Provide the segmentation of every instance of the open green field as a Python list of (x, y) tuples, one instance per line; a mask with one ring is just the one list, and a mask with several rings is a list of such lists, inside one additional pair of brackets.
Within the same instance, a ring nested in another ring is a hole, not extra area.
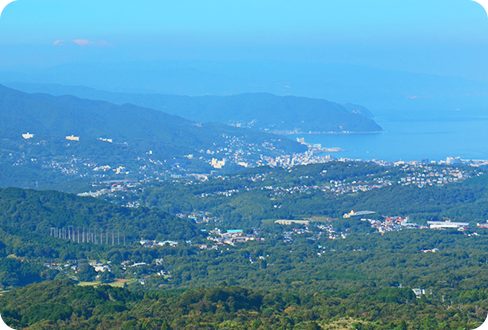
[[(124, 287), (124, 284), (128, 284), (138, 281), (135, 279), (117, 279), (113, 282), (109, 283), (102, 283), (105, 285), (109, 285), (113, 287)], [(79, 281), (78, 286), (98, 286), (103, 284), (99, 281), (93, 281), (91, 282), (80, 282)]]

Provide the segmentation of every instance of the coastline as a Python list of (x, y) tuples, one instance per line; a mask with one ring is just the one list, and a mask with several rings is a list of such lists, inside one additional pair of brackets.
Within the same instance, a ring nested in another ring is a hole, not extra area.
[(384, 130), (382, 131), (369, 131), (365, 132), (347, 131), (335, 132), (331, 131), (325, 132), (311, 132), (313, 131), (307, 132), (287, 132), (279, 131), (269, 132), (273, 134), (284, 135), (335, 135), (340, 135), (345, 134), (343, 135), (356, 134), (375, 134), (384, 133), (388, 132)]

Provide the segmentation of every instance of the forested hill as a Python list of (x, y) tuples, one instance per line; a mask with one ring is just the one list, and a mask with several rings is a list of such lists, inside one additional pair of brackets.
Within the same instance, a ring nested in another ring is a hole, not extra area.
[(290, 96), (278, 96), (268, 93), (250, 93), (228, 96), (201, 96), (195, 97), (176, 95), (151, 94), (114, 93), (95, 90), (90, 88), (48, 84), (25, 84), (19, 83), (12, 85), (29, 92), (40, 92), (55, 95), (73, 95), (84, 98), (108, 101), (117, 104), (124, 104), (129, 103), (163, 111), (199, 122), (218, 122), (228, 124), (240, 124), (244, 127), (251, 127), (255, 129), (274, 131), (290, 131), (339, 132), (343, 131), (362, 132), (382, 131), (381, 127), (372, 120), (373, 114), (363, 106), (352, 104), (340, 104), (321, 99)]
[(193, 223), (173, 216), (160, 210), (144, 208), (128, 208), (115, 205), (105, 201), (89, 197), (79, 197), (75, 195), (54, 191), (39, 191), (14, 188), (0, 189), (0, 225), (14, 227), (48, 236), (52, 227), (60, 228), (69, 226), (95, 229), (105, 232), (115, 230), (125, 235), (128, 240), (144, 238), (149, 239), (190, 239), (196, 236), (198, 231)]
[(114, 143), (121, 143), (126, 142), (141, 149), (157, 150), (162, 154), (179, 156), (199, 150), (206, 150), (215, 146), (225, 144), (225, 136), (234, 136), (249, 144), (261, 144), (265, 142), (272, 143), (275, 148), (288, 152), (303, 152), (306, 148), (296, 142), (253, 130), (231, 127), (227, 125), (212, 123), (200, 124), (160, 111), (127, 104), (123, 105), (117, 105), (102, 101), (93, 101), (72, 96), (55, 97), (47, 94), (29, 94), (8, 88), (0, 85), (0, 120), (2, 124), (0, 130), (0, 138), (20, 138), (21, 134), (29, 132), (41, 137), (62, 137), (73, 135), (78, 136), (82, 140), (105, 138), (113, 139)]
[(12, 290), (0, 297), (0, 309), (5, 322), (16, 329), (157, 329), (166, 330), (189, 329), (304, 329), (309, 330), (332, 329), (388, 330), (425, 329), (473, 329), (482, 323), (486, 306), (486, 290), (471, 290), (456, 300), (456, 306), (424, 296), (417, 300), (410, 288), (385, 288), (365, 287), (357, 293), (346, 290), (330, 290), (313, 294), (285, 293), (275, 291), (253, 290), (236, 286), (228, 286), (225, 281), (218, 287), (194, 289), (180, 294), (132, 291), (107, 285), (96, 287), (75, 286), (70, 280), (59, 280)]

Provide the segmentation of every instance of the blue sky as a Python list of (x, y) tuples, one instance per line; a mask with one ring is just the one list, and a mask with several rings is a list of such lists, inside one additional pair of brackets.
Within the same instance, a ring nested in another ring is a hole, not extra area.
[(363, 64), (381, 68), (459, 76), (467, 78), (488, 81), (488, 17), (482, 6), (469, 0), (395, 0), (314, 0), (213, 0), (146, 0), (142, 1), (112, 0), (42, 0), (17, 0), (6, 7), (0, 19), (0, 67), (6, 69), (16, 66), (46, 66), (79, 61), (118, 61), (163, 59), (246, 60), (277, 59), (304, 62), (341, 63)]

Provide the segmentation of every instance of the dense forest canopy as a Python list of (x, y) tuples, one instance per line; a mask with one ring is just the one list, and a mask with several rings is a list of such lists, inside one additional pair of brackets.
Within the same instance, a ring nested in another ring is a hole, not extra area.
[(79, 197), (75, 195), (54, 191), (45, 191), (25, 190), (17, 188), (0, 189), (0, 225), (14, 227), (45, 235), (51, 235), (51, 228), (61, 228), (70, 226), (78, 228), (95, 228), (106, 231), (117, 230), (125, 235), (128, 240), (144, 238), (149, 239), (191, 239), (197, 235), (197, 230), (194, 224), (188, 221), (177, 218), (158, 209), (140, 208), (126, 208), (104, 201), (90, 197)]

